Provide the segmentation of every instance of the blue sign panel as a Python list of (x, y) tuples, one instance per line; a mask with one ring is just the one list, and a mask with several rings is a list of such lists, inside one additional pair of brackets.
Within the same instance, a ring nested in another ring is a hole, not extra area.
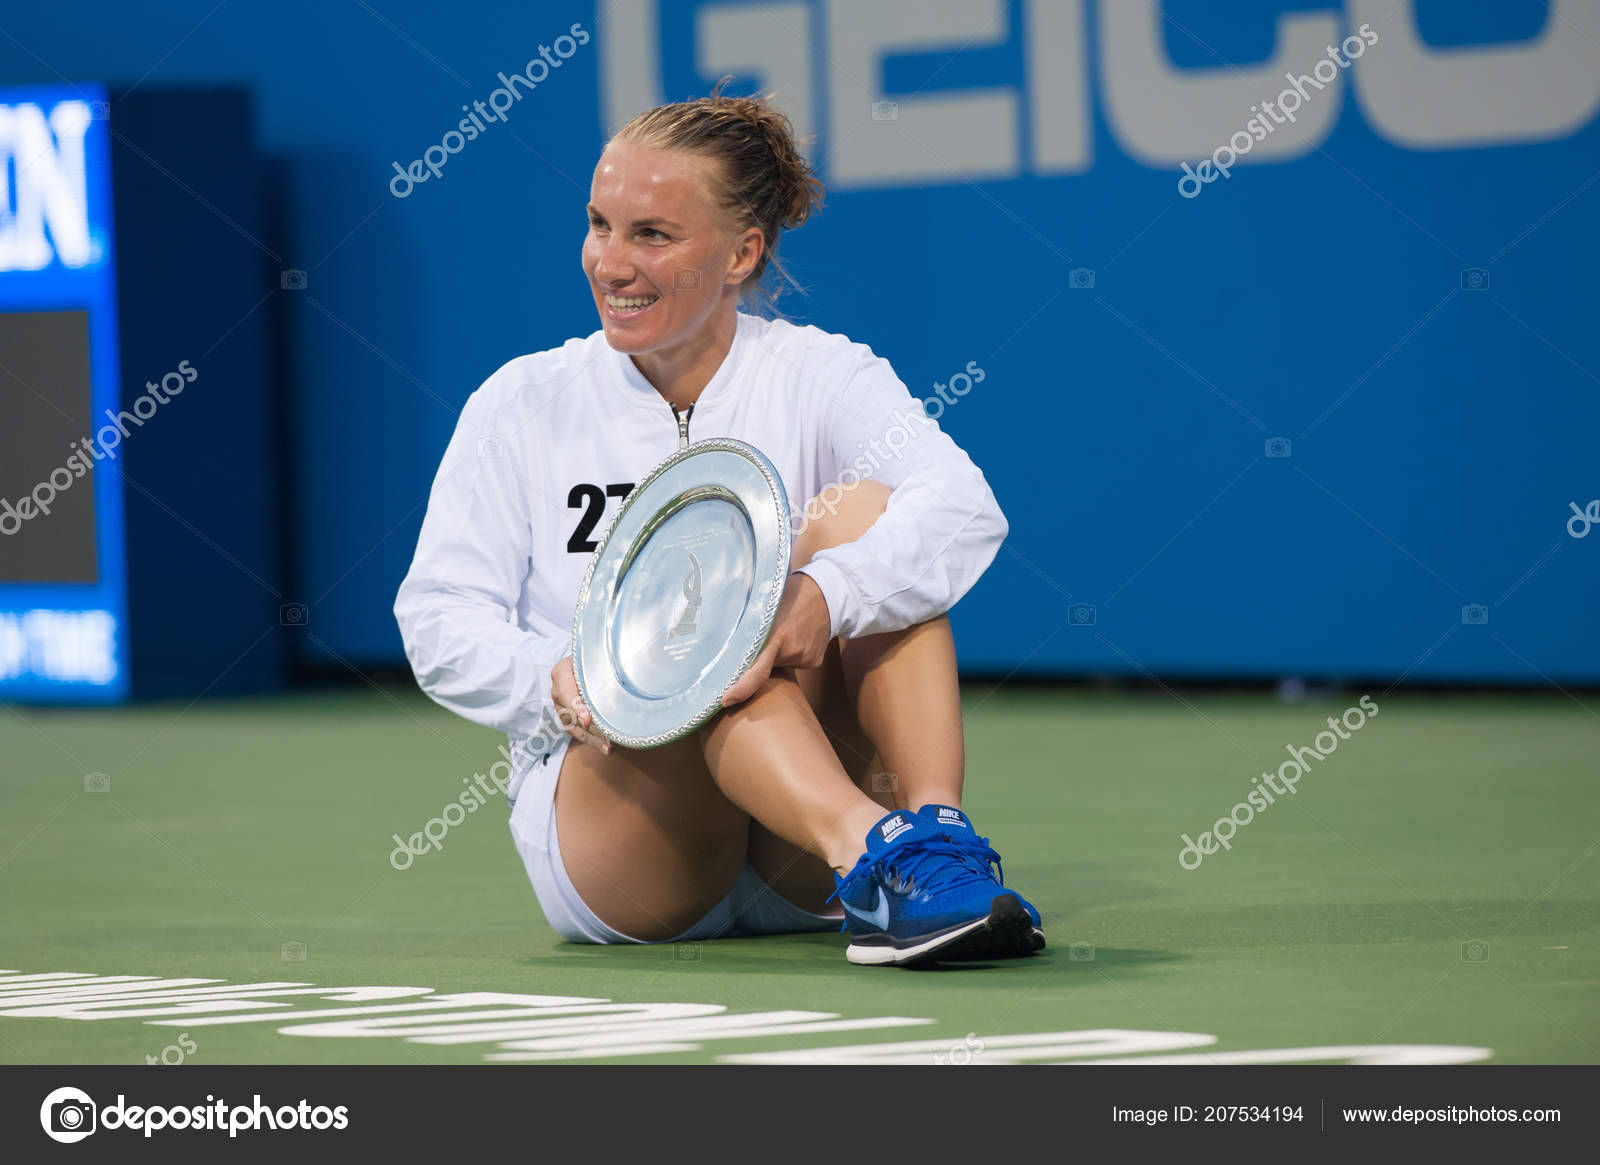
[(115, 701), (127, 695), (127, 594), (119, 449), (140, 418), (121, 413), (109, 150), (109, 106), (105, 90), (92, 86), (0, 89), (0, 699)]

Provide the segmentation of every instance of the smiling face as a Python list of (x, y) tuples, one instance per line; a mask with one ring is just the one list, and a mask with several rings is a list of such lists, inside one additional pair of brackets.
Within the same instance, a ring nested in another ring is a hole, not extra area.
[(594, 172), (588, 209), (589, 228), (582, 251), (582, 261), (609, 346), (630, 355), (694, 348), (719, 313), (727, 313), (729, 324), (739, 298), (739, 286), (761, 257), (762, 235), (755, 227), (741, 232), (713, 197), (714, 160), (681, 151), (652, 149), (635, 142), (615, 141), (607, 146)]

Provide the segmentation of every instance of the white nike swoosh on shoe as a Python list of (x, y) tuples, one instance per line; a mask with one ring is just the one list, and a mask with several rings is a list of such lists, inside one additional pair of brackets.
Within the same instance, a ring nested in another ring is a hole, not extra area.
[(852, 906), (841, 899), (841, 903), (846, 911), (862, 921), (870, 924), (881, 930), (886, 931), (889, 923), (889, 905), (881, 885), (877, 889), (877, 900), (875, 908), (870, 912), (863, 911)]

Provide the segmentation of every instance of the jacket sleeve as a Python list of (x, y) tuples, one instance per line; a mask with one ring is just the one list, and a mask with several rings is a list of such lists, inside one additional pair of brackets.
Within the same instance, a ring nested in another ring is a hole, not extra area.
[(441, 705), (474, 722), (523, 738), (538, 734), (550, 698), (550, 670), (570, 648), (566, 635), (540, 633), (517, 626), (516, 613), (532, 559), (532, 525), (518, 442), (501, 429), (498, 412), (487, 405), (481, 389), (468, 400), (432, 486), (414, 560), (400, 588), (394, 608), (409, 663), (422, 690)]
[(990, 565), (1008, 531), (1008, 524), (984, 476), (963, 450), (931, 420), (885, 360), (862, 348), (853, 374), (835, 379), (824, 412), (825, 441), (831, 448), (842, 486), (849, 487), (852, 472), (882, 482), (893, 489), (885, 512), (855, 541), (817, 553), (803, 570), (818, 583), (829, 608), (833, 635), (853, 638), (902, 629), (948, 612)]

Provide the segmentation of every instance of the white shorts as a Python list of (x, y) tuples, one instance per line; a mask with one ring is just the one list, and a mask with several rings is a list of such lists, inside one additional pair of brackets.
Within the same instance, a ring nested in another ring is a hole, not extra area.
[[(592, 912), (575, 890), (561, 859), (555, 819), (555, 791), (568, 743), (564, 742), (541, 761), (536, 763), (518, 788), (510, 819), (511, 833), (546, 919), (554, 930), (569, 942), (609, 944), (641, 942), (611, 928)], [(781, 898), (747, 863), (730, 892), (698, 922), (670, 941), (696, 941), (715, 938), (839, 930), (842, 917), (813, 914)]]

